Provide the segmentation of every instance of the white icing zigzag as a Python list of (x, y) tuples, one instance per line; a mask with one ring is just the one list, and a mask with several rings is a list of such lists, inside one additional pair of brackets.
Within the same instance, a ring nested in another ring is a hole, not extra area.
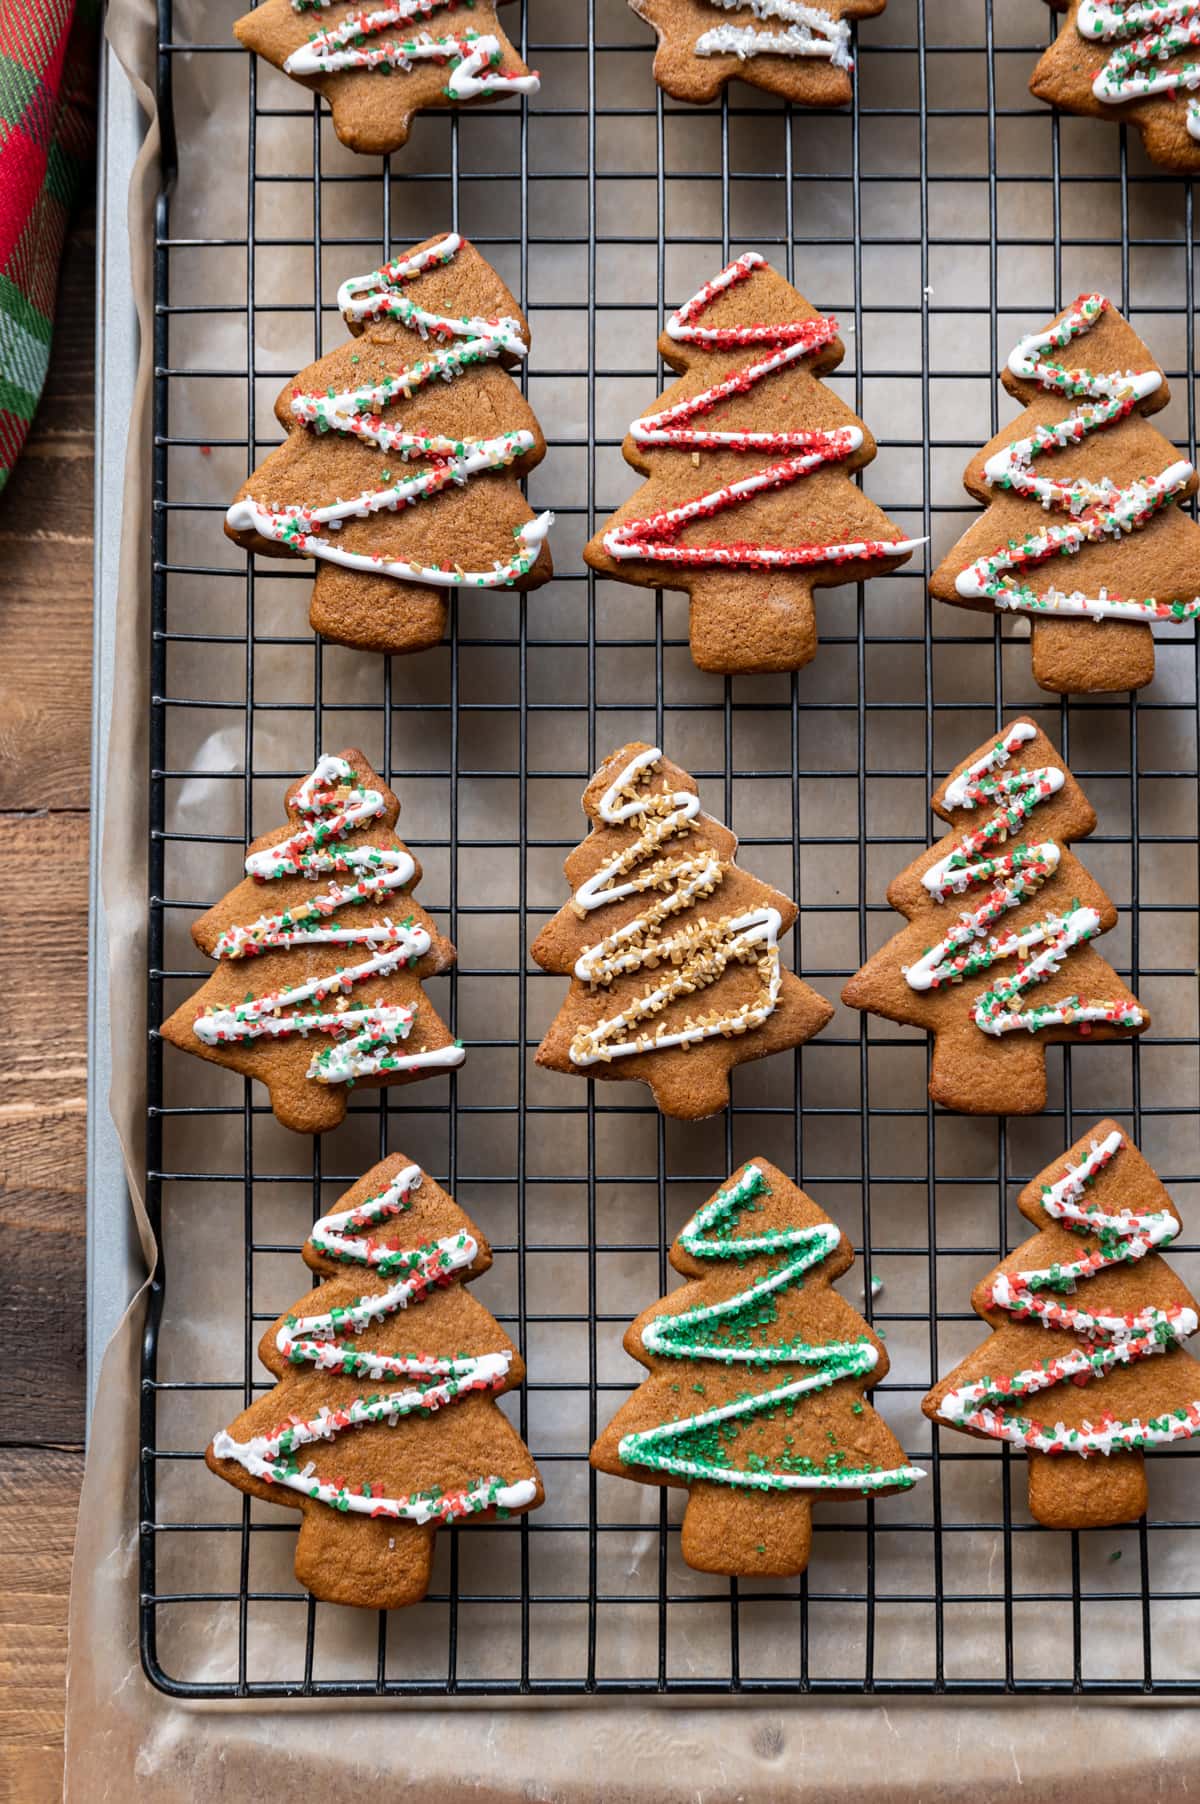
[(778, 21), (781, 29), (760, 30), (753, 26), (721, 25), (706, 31), (696, 42), (692, 52), (699, 57), (731, 53), (743, 61), (765, 54), (827, 60), (832, 66), (851, 72), (854, 66), (850, 50), (850, 28), (846, 22), (835, 18), (827, 9), (796, 0), (706, 0), (710, 4), (728, 11), (750, 9), (758, 21)]
[(1144, 1018), (1137, 1004), (1073, 996), (1023, 1009), (1016, 1006), (1027, 991), (1054, 975), (1075, 947), (1097, 936), (1101, 919), (1094, 908), (1076, 905), (1026, 926), (993, 934), (990, 929), (1004, 914), (1031, 898), (1058, 870), (1062, 851), (1055, 841), (1016, 845), (1011, 852), (993, 857), (993, 851), (1021, 829), (1034, 810), (1063, 787), (1064, 773), (1055, 767), (1005, 770), (1014, 754), (1035, 737), (1035, 727), (1019, 721), (947, 787), (944, 803), (952, 809), (993, 808), (981, 826), (961, 835), (951, 852), (926, 870), (921, 882), (938, 904), (984, 883), (992, 887), (980, 908), (961, 914), (952, 929), (904, 972), (909, 987), (921, 993), (965, 981), (1012, 957), (1021, 960), (1014, 974), (977, 995), (971, 1013), (979, 1029), (993, 1038), (1021, 1028), (1033, 1034), (1049, 1027), (1104, 1022), (1119, 1027), (1139, 1026)]
[(444, 587), (506, 587), (532, 570), (554, 519), (549, 511), (515, 530), (516, 549), (508, 559), (494, 561), (490, 569), (468, 570), (456, 564), (424, 564), (342, 549), (334, 540), (344, 522), (408, 508), (453, 486), (465, 487), (478, 473), (506, 468), (535, 447), (535, 435), (522, 429), (485, 439), (459, 439), (411, 433), (388, 421), (383, 411), (391, 402), (406, 400), (434, 379), (452, 381), (473, 367), (506, 355), (523, 359), (529, 352), (517, 320), (443, 316), (418, 307), (404, 292), (405, 286), (429, 269), (452, 262), (465, 242), (458, 233), (448, 233), (427, 248), (342, 283), (338, 303), (349, 320), (393, 318), (425, 337), (449, 341), (412, 366), (357, 389), (316, 394), (295, 391), (290, 406), (295, 418), (319, 435), (329, 431), (351, 437), (407, 465), (411, 461), (424, 466), (418, 475), (399, 474), (385, 486), (327, 504), (268, 504), (248, 496), (230, 506), (225, 521), (233, 532), (253, 531), (298, 553), (360, 572)]
[(1097, 372), (1082, 368), (1066, 368), (1051, 352), (1061, 352), (1096, 325), (1111, 305), (1104, 295), (1082, 295), (1060, 322), (1043, 332), (1029, 334), (1018, 343), (1007, 360), (1010, 371), (1023, 381), (1035, 382), (1045, 391), (1079, 402), (1053, 424), (1038, 425), (1029, 437), (1013, 439), (985, 463), (984, 478), (989, 484), (1035, 501), (1061, 518), (1020, 541), (1010, 541), (966, 567), (956, 578), (957, 594), (966, 601), (987, 600), (998, 611), (1139, 622), (1192, 620), (1200, 614), (1200, 597), (1178, 603), (1113, 595), (1101, 587), (1095, 595), (1049, 587), (1040, 595), (1021, 577), (1024, 570), (1055, 557), (1075, 557), (1085, 545), (1119, 541), (1144, 527), (1163, 508), (1184, 493), (1194, 473), (1192, 464), (1179, 458), (1157, 474), (1118, 485), (1110, 476), (1066, 482), (1037, 474), (1036, 460), (1084, 442), (1090, 435), (1118, 425), (1163, 384), (1159, 370)]
[(294, 1456), (299, 1448), (335, 1441), (346, 1430), (381, 1423), (393, 1428), (408, 1416), (433, 1413), (475, 1392), (495, 1392), (503, 1387), (512, 1363), (511, 1352), (451, 1356), (363, 1352), (355, 1340), (365, 1329), (421, 1303), (434, 1289), (448, 1287), (476, 1260), (479, 1245), (465, 1230), (418, 1247), (400, 1248), (371, 1236), (347, 1235), (345, 1229), (373, 1228), (405, 1212), (422, 1176), (418, 1166), (406, 1166), (381, 1193), (354, 1209), (330, 1213), (313, 1227), (312, 1245), (327, 1256), (398, 1276), (385, 1291), (360, 1298), (355, 1304), (312, 1316), (286, 1317), (275, 1338), (278, 1351), (292, 1364), (369, 1380), (400, 1379), (404, 1388), (357, 1397), (333, 1409), (324, 1405), (310, 1421), (293, 1417), (272, 1432), (239, 1443), (225, 1430), (213, 1437), (214, 1457), (235, 1460), (249, 1475), (335, 1508), (340, 1512), (406, 1520), (419, 1524), (447, 1521), (491, 1509), (520, 1509), (535, 1501), (538, 1486), (529, 1478), (510, 1483), (492, 1475), (458, 1491), (437, 1490), (389, 1498), (375, 1484), (351, 1485), (320, 1479), (311, 1460), (302, 1467)]
[(246, 857), (246, 874), (264, 881), (346, 872), (353, 881), (333, 883), (307, 903), (225, 930), (213, 951), (218, 960), (239, 960), (267, 951), (317, 944), (359, 945), (372, 954), (357, 964), (334, 967), (305, 982), (243, 1000), (234, 1008), (215, 1008), (196, 1016), (192, 1030), (206, 1045), (215, 1046), (317, 1033), (331, 1042), (314, 1056), (306, 1075), (317, 1083), (332, 1084), (387, 1072), (403, 1073), (425, 1067), (448, 1069), (462, 1064), (466, 1052), (457, 1044), (410, 1053), (397, 1049), (410, 1033), (417, 1011), (412, 1006), (379, 1003), (339, 1007), (357, 984), (413, 965), (431, 949), (430, 935), (422, 925), (388, 919), (362, 926), (346, 925), (334, 918), (340, 909), (363, 901), (374, 902), (412, 881), (415, 863), (405, 850), (343, 844), (347, 837), (368, 821), (380, 818), (387, 809), (380, 791), (359, 787), (352, 767), (340, 757), (325, 754), (296, 793), (296, 806), (307, 822), (284, 841)]
[[(617, 978), (663, 968), (663, 978), (614, 1015), (578, 1030), (569, 1050), (572, 1063), (581, 1067), (649, 1051), (691, 1047), (713, 1037), (732, 1037), (762, 1026), (774, 1009), (783, 983), (777, 939), (783, 922), (777, 909), (764, 907), (736, 916), (700, 916), (673, 934), (662, 934), (663, 923), (717, 890), (725, 875), (722, 860), (709, 848), (673, 856), (659, 852), (670, 839), (687, 836), (701, 808), (697, 794), (648, 788), (650, 774), (663, 763), (660, 748), (641, 750), (615, 778), (600, 802), (596, 819), (614, 827), (634, 823), (638, 839), (604, 864), (574, 892), (574, 908), (582, 916), (636, 894), (659, 893), (638, 916), (583, 952), (573, 973), (583, 983), (606, 986)], [(644, 1028), (674, 1000), (710, 988), (735, 964), (755, 966), (761, 983), (756, 1000), (731, 1012), (714, 1011), (688, 1019), (680, 1029)]]
[[(413, 24), (436, 13), (456, 10), (461, 0), (385, 0), (384, 4), (367, 5), (332, 28), (319, 31), (285, 60), (284, 71), (293, 76), (314, 77), (350, 70), (382, 70), (409, 73), (418, 64), (430, 62), (447, 68), (446, 96), (458, 101), (515, 93), (533, 95), (541, 84), (537, 73), (509, 74), (499, 72), (504, 50), (498, 36), (465, 29), (462, 33), (434, 37), (424, 30), (410, 31)], [(323, 10), (334, 0), (292, 0), (293, 11)], [(381, 36), (397, 27), (399, 35), (389, 38)]]
[(1093, 94), (1101, 103), (1116, 104), (1155, 95), (1188, 91), (1186, 127), (1191, 138), (1200, 140), (1200, 105), (1193, 93), (1200, 85), (1200, 63), (1193, 59), (1174, 71), (1161, 66), (1171, 58), (1200, 49), (1200, 0), (1083, 0), (1076, 17), (1076, 29), (1084, 38), (1117, 46), (1093, 79)]
[(1096, 1421), (1072, 1429), (1061, 1422), (1051, 1426), (1016, 1414), (1010, 1405), (1066, 1382), (1086, 1383), (1119, 1368), (1175, 1348), (1198, 1330), (1197, 1312), (1181, 1305), (1118, 1315), (1088, 1312), (1058, 1298), (1107, 1268), (1136, 1262), (1176, 1238), (1181, 1224), (1170, 1211), (1123, 1210), (1115, 1215), (1085, 1200), (1088, 1188), (1126, 1145), (1120, 1132), (1113, 1132), (1091, 1149), (1078, 1167), (1067, 1166), (1063, 1175), (1038, 1198), (1047, 1215), (1098, 1243), (1085, 1257), (1047, 1269), (998, 1274), (991, 1287), (991, 1305), (1020, 1321), (1039, 1321), (1048, 1329), (1061, 1329), (1090, 1343), (1089, 1347), (1075, 1347), (1004, 1378), (987, 1376), (948, 1392), (938, 1407), (938, 1416), (957, 1427), (972, 1429), (1024, 1449), (1047, 1454), (1074, 1453), (1082, 1457), (1161, 1445), (1192, 1436), (1200, 1425), (1200, 1398), (1190, 1408), (1147, 1419), (1119, 1420), (1101, 1408)]

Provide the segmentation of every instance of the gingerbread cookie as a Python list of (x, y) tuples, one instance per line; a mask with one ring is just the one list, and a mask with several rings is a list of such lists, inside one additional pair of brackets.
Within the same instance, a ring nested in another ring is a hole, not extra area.
[[(423, 995), (423, 980), (453, 965), (455, 949), (408, 893), (421, 879), (420, 865), (394, 831), (400, 804), (358, 750), (323, 756), (311, 774), (287, 792), (288, 823), (253, 842), (245, 862), (247, 877), (196, 921), (191, 932), (198, 947), (220, 963), (201, 990), (175, 1011), (159, 1031), (175, 1046), (265, 1083), (278, 1121), (298, 1132), (320, 1133), (342, 1122), (348, 1088), (357, 1083), (377, 1087), (406, 1083), (457, 1067), (466, 1055)], [(261, 885), (272, 885), (264, 913)]]
[(317, 565), (309, 618), (316, 631), (337, 642), (387, 653), (417, 651), (441, 642), (453, 589), (536, 588), (553, 574), (546, 540), (553, 514), (533, 516), (520, 490), (519, 479), (541, 461), (546, 447), (537, 419), (508, 372), (528, 353), (529, 327), (506, 286), (470, 243), (452, 232), (431, 239), (368, 275), (350, 278), (339, 289), (339, 305), (355, 338), (303, 370), (276, 401), (275, 414), (289, 435), (244, 484), (226, 517), (226, 533), (250, 553), (311, 558)]
[(328, 1602), (390, 1609), (419, 1601), (427, 1591), (437, 1527), (464, 1521), (489, 1521), (539, 1506), (545, 1494), (530, 1452), (494, 1401), (524, 1380), (524, 1362), (496, 1320), (463, 1286), (490, 1268), (489, 1244), (447, 1193), (402, 1154), (395, 1154), (369, 1171), (313, 1229), (302, 1256), (322, 1279), (265, 1333), (258, 1354), (277, 1382), (215, 1438), (205, 1457), (210, 1469), (245, 1493), (303, 1511), (295, 1559), (296, 1577), (313, 1595)]
[(1200, 0), (1049, 0), (1054, 8), (1067, 11), (1057, 38), (1038, 63), (1031, 82), (1032, 92), (1065, 112), (1129, 122), (1141, 133), (1147, 153), (1164, 168), (1191, 175), (1200, 170)]
[(930, 1391), (922, 1406), (932, 1421), (1027, 1451), (1030, 1513), (1049, 1528), (1103, 1527), (1135, 1520), (1146, 1511), (1148, 1498), (1143, 1452), (1200, 1433), (1200, 1370), (1183, 1345), (1199, 1325), (1196, 1300), (1160, 1254), (1181, 1231), (1170, 1197), (1154, 1171), (1113, 1121), (1105, 1119), (1023, 1189), (1017, 1204), (1039, 1232), (1005, 1259), (972, 1293), (972, 1306), (993, 1331), (989, 1339)]
[(790, 1575), (805, 1571), (810, 1557), (812, 1502), (818, 1494), (871, 1497), (911, 1487), (925, 1473), (906, 1462), (902, 1447), (864, 1397), (888, 1372), (887, 1354), (873, 1331), (831, 1284), (853, 1263), (852, 1245), (817, 1205), (766, 1160), (749, 1161), (691, 1219), (671, 1248), (670, 1261), (689, 1281), (641, 1314), (624, 1337), (625, 1350), (651, 1372), (597, 1440), (590, 1461), (599, 1470), (648, 1483), (687, 1486), (689, 1495), (682, 1528), (682, 1551), (687, 1564), (702, 1571), (745, 1576)]
[(328, 100), (337, 137), (356, 152), (385, 154), (405, 145), (416, 112), (539, 91), (539, 76), (528, 69), (498, 23), (501, 0), (276, 0), (266, 0), (237, 21), (233, 29), (241, 43)]
[(827, 0), (820, 6), (805, 0), (630, 0), (633, 11), (653, 26), (659, 39), (653, 69), (658, 86), (676, 99), (697, 104), (713, 101), (729, 81), (738, 79), (802, 105), (828, 107), (848, 104), (852, 96), (853, 50), (850, 21), (881, 13), (887, 0)]
[(731, 1067), (808, 1041), (832, 1018), (833, 1006), (783, 966), (778, 941), (797, 917), (795, 904), (736, 865), (736, 835), (701, 811), (695, 780), (655, 748), (632, 742), (611, 755), (589, 783), (581, 803), (593, 826), (587, 838), (564, 862), (574, 897), (542, 930), (530, 951), (543, 970), (573, 976), (570, 991), (537, 1052), (539, 1065), (588, 1077), (644, 1080), (663, 1114), (690, 1120), (712, 1114), (728, 1104)]
[[(1016, 345), (1001, 376), (1005, 386), (1027, 409), (969, 464), (964, 479), (968, 492), (989, 506), (938, 567), (930, 583), (934, 596), (957, 605), (1030, 617), (1034, 676), (1041, 686), (1057, 693), (1122, 691), (1142, 687), (1154, 676), (1153, 620), (1184, 622), (1200, 617), (1200, 528), (1180, 507), (1197, 489), (1196, 471), (1146, 418), (1168, 404), (1165, 376), (1141, 340), (1105, 296), (1082, 295), (1045, 330), (1029, 334)], [(1091, 368), (1069, 366), (1070, 347), (1080, 338)]]
[[(1035, 723), (1020, 719), (959, 767), (937, 791), (932, 806), (954, 829), (891, 882), (887, 901), (911, 922), (874, 955), (842, 991), (845, 1003), (897, 1022), (925, 1028), (935, 1036), (929, 1094), (945, 1107), (972, 1114), (1027, 1114), (1040, 1112), (1046, 1101), (1045, 1048), (1048, 1043), (1125, 1039), (1147, 1028), (1150, 1017), (1088, 942), (1117, 924), (1116, 906), (1068, 848), (1094, 830), (1097, 817), (1072, 775)], [(992, 971), (1013, 962), (1010, 973)]]
[(660, 409), (634, 422), (622, 448), (627, 462), (650, 479), (587, 544), (584, 558), (599, 573), (646, 586), (683, 588), (689, 592), (691, 653), (699, 668), (721, 672), (795, 670), (813, 659), (817, 644), (812, 589), (859, 581), (902, 564), (922, 540), (908, 540), (853, 482), (853, 473), (873, 460), (877, 446), (863, 422), (821, 381), (845, 356), (835, 320), (821, 315), (754, 251), (732, 263), (671, 316), (659, 341), (659, 354), (684, 377), (665, 392)]

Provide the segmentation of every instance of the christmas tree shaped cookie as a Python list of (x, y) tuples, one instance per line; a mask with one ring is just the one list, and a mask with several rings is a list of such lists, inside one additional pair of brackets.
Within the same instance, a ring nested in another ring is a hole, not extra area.
[(701, 811), (695, 780), (654, 748), (632, 742), (608, 757), (586, 789), (582, 805), (593, 825), (588, 837), (564, 862), (573, 897), (545, 927), (530, 950), (543, 970), (572, 976), (571, 987), (537, 1053), (538, 1064), (588, 1077), (644, 1080), (663, 1114), (690, 1119), (710, 1115), (728, 1104), (731, 1067), (810, 1040), (832, 1017), (833, 1006), (783, 966), (778, 941), (797, 917), (795, 904), (736, 865), (736, 835)]
[(715, 99), (730, 80), (739, 79), (802, 105), (827, 107), (848, 104), (852, 95), (853, 49), (850, 32), (851, 21), (881, 13), (887, 0), (826, 0), (821, 6), (806, 0), (630, 0), (633, 11), (654, 27), (659, 40), (653, 68), (656, 81), (664, 91), (683, 102), (704, 103)]
[(816, 652), (813, 588), (855, 582), (899, 566), (921, 541), (908, 540), (853, 482), (853, 474), (874, 459), (877, 446), (861, 420), (821, 381), (845, 356), (835, 320), (822, 316), (754, 251), (733, 262), (670, 317), (658, 352), (682, 377), (661, 396), (662, 407), (634, 422), (624, 443), (624, 458), (648, 480), (584, 549), (587, 562), (601, 574), (644, 585), (683, 588), (689, 593), (691, 652), (700, 668), (721, 672), (793, 670), (809, 662)]
[(288, 435), (246, 482), (226, 515), (226, 533), (249, 552), (314, 559), (315, 575), (310, 617), (314, 630), (340, 643), (386, 652), (411, 652), (441, 642), (450, 592), (458, 588), (535, 588), (552, 575), (546, 538), (553, 515), (533, 516), (519, 488), (520, 478), (542, 460), (546, 445), (536, 419), (508, 371), (528, 355), (529, 327), (508, 290), (474, 247), (453, 232), (433, 239), (365, 276), (350, 278), (339, 289), (339, 305), (356, 338), (301, 371), (276, 402), (276, 416)]
[(1031, 82), (1032, 93), (1067, 112), (1128, 122), (1141, 133), (1148, 154), (1167, 169), (1194, 174), (1200, 169), (1200, 0), (1049, 0), (1052, 7), (1066, 12), (1055, 43), (1042, 55)]
[(331, 107), (334, 128), (341, 141), (357, 152), (387, 154), (407, 142), (414, 113), (539, 91), (539, 76), (528, 70), (499, 24), (498, 8), (505, 0), (265, 0), (237, 21), (233, 30), (241, 43), (326, 99)]
[(889, 1370), (885, 1349), (855, 1310), (830, 1285), (853, 1264), (852, 1246), (822, 1210), (770, 1163), (757, 1158), (743, 1166), (688, 1223), (670, 1250), (671, 1263), (689, 1281), (638, 1316), (625, 1337), (625, 1347), (650, 1373), (592, 1447), (591, 1462), (599, 1470), (649, 1483), (687, 1486), (689, 1495), (682, 1531), (682, 1552), (688, 1564), (703, 1571), (751, 1576), (799, 1574), (809, 1563), (812, 1503), (820, 1494), (856, 1498), (908, 1488), (925, 1474), (907, 1463), (901, 1446), (864, 1396)]
[(1051, 1528), (1101, 1527), (1136, 1520), (1148, 1507), (1143, 1453), (1200, 1432), (1200, 1370), (1182, 1343), (1197, 1331), (1197, 1303), (1161, 1253), (1181, 1232), (1170, 1196), (1148, 1163), (1113, 1122), (1106, 1119), (1022, 1190), (1018, 1206), (1038, 1231), (977, 1286), (971, 1305), (993, 1330), (989, 1338), (928, 1394), (922, 1407), (932, 1420), (1027, 1451), (1029, 1502), (1033, 1517)]
[(254, 1497), (303, 1511), (295, 1563), (297, 1579), (316, 1596), (330, 1602), (387, 1608), (418, 1602), (427, 1590), (437, 1527), (527, 1511), (543, 1501), (542, 1483), (529, 1452), (494, 1400), (525, 1377), (521, 1357), (490, 1313), (463, 1286), (489, 1268), (492, 1254), (484, 1238), (445, 1191), (402, 1155), (392, 1155), (364, 1176), (313, 1229), (302, 1256), (321, 1280), (265, 1333), (258, 1354), (277, 1382), (211, 1442), (206, 1463), (221, 1477)]
[(1026, 411), (996, 436), (967, 468), (964, 481), (969, 493), (989, 505), (935, 571), (930, 588), (939, 600), (1031, 618), (1034, 677), (1042, 687), (1059, 693), (1125, 691), (1149, 683), (1154, 671), (1153, 621), (1189, 621), (1200, 615), (1200, 529), (1180, 506), (1198, 487), (1195, 469), (1146, 418), (1166, 405), (1170, 395), (1161, 369), (1118, 311), (1102, 295), (1083, 295), (1045, 330), (1029, 334), (1015, 346), (1001, 380)]
[(1116, 924), (1117, 909), (1068, 847), (1094, 830), (1097, 818), (1071, 773), (1033, 722), (1019, 719), (962, 765), (936, 792), (932, 808), (954, 829), (892, 881), (887, 901), (911, 922), (870, 959), (842, 991), (845, 1003), (897, 1022), (925, 1028), (935, 1036), (929, 1094), (945, 1107), (974, 1114), (1024, 1114), (1040, 1112), (1046, 1101), (1045, 1048), (1049, 1043), (1125, 1039), (1149, 1026), (1149, 1017), (1089, 942)]
[(285, 798), (289, 823), (254, 841), (246, 858), (246, 878), (193, 924), (193, 939), (219, 966), (200, 991), (176, 1010), (159, 1031), (172, 1044), (265, 1083), (278, 1120), (297, 1131), (316, 1133), (342, 1121), (350, 1085), (389, 1086), (448, 1071), (466, 1056), (422, 993), (424, 980), (454, 964), (455, 950), (408, 893), (421, 878), (420, 866), (394, 830), (400, 803), (357, 750), (339, 756), (327, 755)]

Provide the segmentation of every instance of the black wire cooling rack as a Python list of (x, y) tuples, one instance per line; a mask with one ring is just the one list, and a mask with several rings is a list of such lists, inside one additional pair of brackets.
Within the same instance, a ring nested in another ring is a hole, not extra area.
[[(1187, 1208), (1200, 1182), (1195, 981), (1197, 664), (1194, 633), (1164, 634), (1157, 683), (1142, 696), (1060, 703), (1033, 689), (1021, 629), (926, 603), (923, 563), (822, 601), (819, 659), (794, 678), (704, 678), (690, 665), (681, 599), (595, 581), (578, 556), (585, 535), (637, 482), (617, 455), (623, 426), (660, 389), (653, 344), (666, 312), (742, 248), (759, 247), (842, 325), (851, 353), (837, 384), (881, 440), (865, 486), (901, 525), (947, 547), (969, 514), (960, 469), (1001, 420), (996, 371), (1017, 335), (1093, 285), (1131, 312), (1176, 384), (1167, 432), (1194, 452), (1194, 205), (1191, 184), (1155, 172), (1122, 128), (1054, 118), (1026, 90), (1053, 16), (1036, 0), (898, 0), (862, 27), (855, 101), (844, 113), (802, 113), (738, 84), (707, 110), (667, 103), (651, 83), (649, 33), (620, 0), (527, 0), (522, 51), (544, 79), (531, 104), (419, 120), (407, 150), (379, 164), (338, 148), (325, 109), (232, 44), (233, 0), (159, 0), (158, 97), (164, 161), (156, 231), (148, 1202), (165, 1253), (152, 1292), (143, 1363), (140, 1580), (143, 1664), (160, 1689), (194, 1697), (833, 1692), (1196, 1692), (1199, 1527), (1186, 1448), (1149, 1462), (1154, 1517), (1121, 1531), (1051, 1535), (1028, 1519), (1022, 1461), (926, 1424), (919, 1397), (985, 1331), (966, 1303), (972, 1286), (1027, 1229), (1010, 1205), (1015, 1189), (1101, 1114), (1116, 1112)], [(883, 900), (887, 880), (928, 842), (934, 780), (1004, 719), (1034, 705), (1100, 809), (1101, 831), (1081, 851), (1122, 909), (1105, 950), (1157, 1017), (1145, 1043), (1050, 1053), (1051, 1106), (1032, 1122), (963, 1121), (928, 1106), (926, 1038), (843, 1012), (810, 1047), (738, 1071), (731, 1110), (699, 1127), (664, 1123), (636, 1085), (598, 1087), (536, 1070), (532, 1055), (563, 984), (528, 969), (524, 948), (564, 894), (558, 864), (583, 831), (577, 796), (601, 757), (636, 732), (695, 770), (708, 806), (743, 831), (743, 861), (797, 895), (796, 968), (830, 996), (895, 922)], [(293, 1513), (239, 1501), (203, 1469), (197, 1449), (267, 1381), (253, 1354), (264, 1327), (303, 1287), (297, 1251), (311, 1221), (375, 1159), (401, 1148), (445, 1180), (493, 1240), (498, 1263), (477, 1290), (526, 1351), (529, 1383), (509, 1404), (547, 1479), (547, 1506), (516, 1524), (443, 1534), (428, 1602), (378, 1619), (313, 1603), (291, 1578)], [(299, 365), (341, 339), (335, 282), (444, 227), (468, 231), (507, 277), (534, 322), (528, 383), (551, 449), (530, 490), (557, 513), (554, 584), (532, 596), (461, 600), (443, 650), (391, 662), (314, 643), (307, 626), (308, 566), (252, 567), (220, 535), (224, 503), (278, 433), (266, 407)], [(670, 1283), (666, 1246), (696, 1203), (755, 1151), (785, 1164), (852, 1235), (860, 1259), (842, 1287), (889, 1339), (893, 1371), (875, 1399), (929, 1478), (902, 1498), (819, 1509), (811, 1571), (797, 1582), (726, 1582), (690, 1572), (679, 1559), (677, 1496), (589, 1473), (587, 1447), (639, 1373), (619, 1350), (624, 1325)], [(153, 1028), (200, 977), (186, 928), (236, 878), (245, 838), (277, 822), (287, 781), (345, 743), (363, 743), (406, 805), (401, 829), (427, 866), (422, 895), (461, 950), (437, 1003), (472, 1049), (459, 1075), (354, 1101), (346, 1126), (312, 1146), (275, 1128), (261, 1090), (162, 1047)], [(197, 148), (212, 94), (246, 91), (245, 145)], [(195, 1300), (206, 1272), (234, 1313), (204, 1337)], [(294, 363), (263, 350), (275, 330), (300, 336)], [(266, 272), (290, 257), (286, 293)], [(1172, 1250), (1185, 1277), (1197, 1248)]]

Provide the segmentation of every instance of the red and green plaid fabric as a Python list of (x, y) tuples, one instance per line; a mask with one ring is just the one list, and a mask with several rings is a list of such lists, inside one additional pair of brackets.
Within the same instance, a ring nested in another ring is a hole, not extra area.
[(70, 208), (89, 165), (94, 140), (96, 31), (100, 0), (0, 0), (0, 490), (5, 485), (29, 428), (47, 373), (59, 263)]

